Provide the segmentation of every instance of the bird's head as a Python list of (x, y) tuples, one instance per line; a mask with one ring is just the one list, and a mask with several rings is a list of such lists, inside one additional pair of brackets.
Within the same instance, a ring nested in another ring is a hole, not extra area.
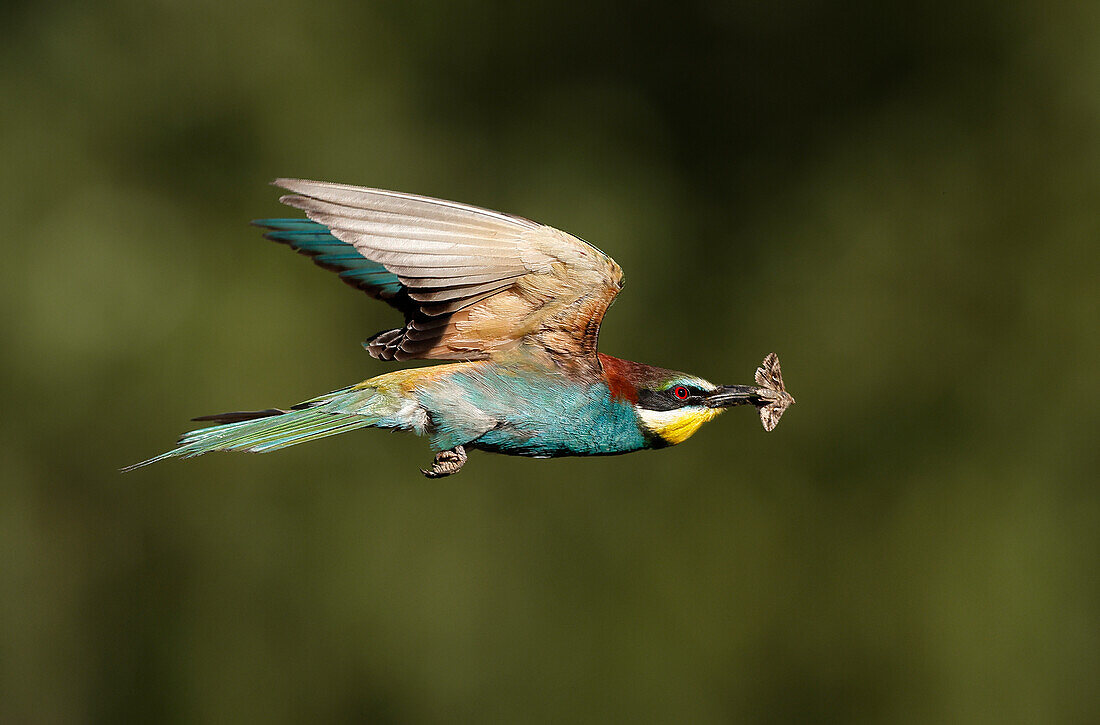
[(752, 403), (758, 408), (763, 426), (768, 432), (774, 428), (785, 409), (796, 401), (785, 391), (777, 357), (771, 353), (756, 372), (757, 386), (733, 385), (716, 385), (697, 376), (601, 355), (600, 359), (612, 394), (631, 402), (640, 425), (656, 447), (678, 444), (688, 439), (705, 423), (716, 417), (728, 407)]
[(681, 373), (675, 373), (663, 380), (649, 382), (639, 389), (634, 408), (639, 421), (657, 446), (674, 445), (682, 442), (694, 434), (701, 426), (723, 412), (726, 406), (712, 405), (708, 403), (719, 387), (701, 378)]

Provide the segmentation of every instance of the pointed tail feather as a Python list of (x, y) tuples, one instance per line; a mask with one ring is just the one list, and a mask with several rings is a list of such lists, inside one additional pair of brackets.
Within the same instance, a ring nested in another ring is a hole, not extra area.
[(200, 422), (231, 423), (252, 420), (279, 415), (291, 412), (290, 410), (273, 408), (260, 411), (238, 411), (216, 414), (195, 417), (190, 420)]
[(123, 473), (170, 458), (188, 458), (214, 451), (267, 452), (312, 440), (378, 424), (379, 420), (376, 416), (336, 411), (318, 407), (308, 407), (284, 412), (275, 409), (253, 413), (251, 418), (240, 419), (232, 417), (249, 414), (224, 414), (220, 416), (205, 416), (206, 419), (229, 421), (221, 424), (188, 432), (180, 438), (177, 448), (141, 462), (122, 468)]

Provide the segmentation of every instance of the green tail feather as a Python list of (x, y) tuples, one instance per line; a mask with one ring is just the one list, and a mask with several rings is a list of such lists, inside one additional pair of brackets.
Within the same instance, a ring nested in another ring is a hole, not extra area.
[(217, 425), (188, 432), (181, 437), (177, 448), (120, 470), (126, 472), (169, 458), (188, 458), (214, 451), (230, 451), (262, 453), (376, 424), (380, 421), (374, 416), (332, 411), (319, 407), (312, 407), (261, 418)]

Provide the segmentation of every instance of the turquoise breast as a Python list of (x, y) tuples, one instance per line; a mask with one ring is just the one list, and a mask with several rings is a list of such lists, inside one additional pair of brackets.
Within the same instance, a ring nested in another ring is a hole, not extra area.
[(443, 386), (420, 400), (428, 408), (435, 430), (432, 445), (441, 449), (462, 445), (507, 454), (540, 457), (583, 455), (610, 455), (631, 452), (647, 447), (647, 440), (640, 430), (631, 402), (613, 397), (605, 383), (599, 381), (592, 384), (578, 383), (559, 375), (537, 374), (529, 368), (518, 369), (507, 366), (479, 366), (450, 376)]

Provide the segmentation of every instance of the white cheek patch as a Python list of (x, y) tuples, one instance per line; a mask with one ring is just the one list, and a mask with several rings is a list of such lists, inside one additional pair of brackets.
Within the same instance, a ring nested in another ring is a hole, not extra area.
[(684, 416), (684, 408), (675, 409), (666, 411), (657, 411), (635, 406), (637, 413), (645, 425), (651, 432), (658, 433), (663, 429), (675, 424), (678, 420)]

